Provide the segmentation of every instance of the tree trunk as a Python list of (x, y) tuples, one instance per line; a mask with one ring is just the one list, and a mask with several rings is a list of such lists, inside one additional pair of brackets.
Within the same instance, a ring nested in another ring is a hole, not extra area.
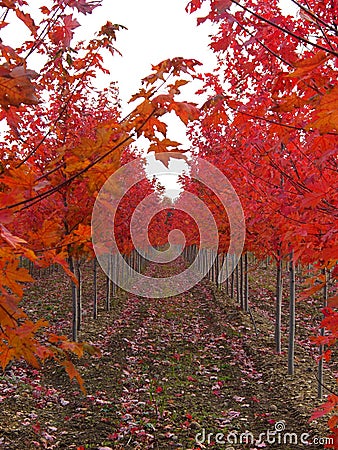
[(108, 255), (108, 274), (106, 277), (106, 297), (105, 308), (107, 312), (109, 312), (111, 308), (111, 303), (110, 305), (111, 297), (111, 281), (110, 277), (111, 273), (111, 257), (112, 256)]
[(244, 310), (244, 272), (243, 257), (243, 253), (240, 258), (240, 305), (242, 310)]
[(234, 255), (231, 255), (231, 296), (232, 300), (234, 297), (234, 285), (235, 281), (234, 266)]
[(97, 320), (98, 314), (97, 295), (97, 262), (96, 257), (94, 257), (93, 264), (93, 318)]
[[(323, 394), (324, 372), (324, 362), (322, 357), (319, 361), (318, 370), (318, 398), (322, 400)], [(325, 278), (325, 284), (323, 288), (323, 307), (327, 307), (328, 292), (327, 279), (327, 275), (325, 267), (322, 271), (322, 273)], [(319, 355), (322, 356), (324, 352), (325, 349), (323, 345), (320, 345), (319, 351)], [(325, 336), (325, 328), (321, 328), (321, 336)]]
[(290, 273), (290, 307), (289, 330), (289, 335), (288, 358), (288, 375), (294, 375), (294, 362), (295, 340), (295, 296), (296, 298), (295, 289), (295, 274), (294, 257), (293, 250), (290, 254), (290, 267), (289, 265)]
[(245, 312), (249, 312), (249, 286), (248, 267), (248, 254), (246, 251), (244, 259), (244, 276), (245, 274), (244, 282), (245, 280), (244, 289), (244, 310)]
[(79, 261), (76, 261), (75, 264), (76, 272), (76, 276), (78, 281), (77, 290), (77, 312), (78, 310), (77, 317), (77, 328), (79, 332), (81, 330), (82, 316), (82, 275)]
[[(76, 342), (78, 341), (78, 312), (77, 291), (77, 287), (73, 280), (71, 281), (72, 303), (72, 340)], [(74, 269), (74, 262), (72, 257), (70, 257), (69, 260), (69, 266), (72, 273), (75, 274)]]
[(276, 352), (281, 354), (281, 331), (282, 309), (282, 293), (283, 289), (282, 268), (282, 262), (280, 252), (278, 250), (277, 270), (276, 277), (276, 306), (275, 329), (275, 338)]
[(240, 303), (240, 290), (239, 286), (240, 282), (239, 277), (239, 266), (237, 262), (236, 269), (236, 291), (237, 303), (241, 304)]

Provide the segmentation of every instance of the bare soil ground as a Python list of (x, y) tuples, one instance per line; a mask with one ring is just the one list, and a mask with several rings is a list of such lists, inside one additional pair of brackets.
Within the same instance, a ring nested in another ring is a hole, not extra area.
[[(87, 395), (82, 394), (76, 383), (70, 382), (63, 369), (51, 363), (47, 364), (42, 372), (31, 369), (21, 362), (13, 364), (0, 378), (0, 448), (9, 450), (52, 449), (203, 449), (245, 449), (274, 448), (290, 450), (308, 447), (324, 449), (324, 445), (302, 444), (301, 439), (310, 441), (327, 436), (326, 419), (309, 423), (310, 414), (321, 402), (317, 400), (315, 349), (309, 345), (308, 336), (314, 331), (320, 320), (319, 303), (304, 303), (297, 306), (296, 374), (293, 378), (287, 375), (286, 353), (279, 355), (274, 352), (273, 325), (273, 268), (260, 267), (250, 275), (251, 292), (250, 297), (252, 316), (243, 313), (233, 299), (204, 280), (191, 290), (178, 296), (161, 299), (141, 298), (122, 292), (112, 301), (112, 312), (106, 313), (101, 305), (96, 322), (91, 317), (92, 287), (91, 271), (88, 265), (84, 271), (84, 313), (81, 340), (97, 344), (102, 352), (102, 358), (87, 356), (76, 363), (85, 381)], [(47, 317), (53, 329), (65, 334), (70, 332), (70, 292), (68, 279), (60, 272), (42, 277), (26, 291), (25, 308), (35, 317)], [(331, 372), (327, 369), (325, 382), (331, 389), (336, 384)], [(104, 277), (100, 278), (99, 302), (104, 305)], [(286, 351), (287, 317), (285, 313), (283, 347)], [(165, 265), (160, 269), (167, 277), (174, 268)], [(247, 443), (242, 433), (247, 433)]]

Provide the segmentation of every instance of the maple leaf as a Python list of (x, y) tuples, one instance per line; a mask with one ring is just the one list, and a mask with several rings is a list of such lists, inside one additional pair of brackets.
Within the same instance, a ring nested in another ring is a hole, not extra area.
[(168, 106), (169, 111), (175, 111), (176, 114), (186, 126), (190, 122), (188, 121), (193, 121), (198, 119), (200, 115), (200, 112), (196, 105), (192, 103), (182, 102), (173, 102)]
[(185, 10), (190, 14), (198, 10), (202, 5), (203, 0), (191, 0), (186, 7)]
[(64, 366), (67, 373), (70, 379), (71, 380), (75, 378), (77, 381), (79, 385), (82, 392), (86, 395), (86, 391), (83, 380), (77, 369), (76, 369), (74, 365), (71, 361), (67, 359), (68, 360), (64, 360), (61, 364)]
[(313, 70), (321, 65), (329, 59), (329, 57), (327, 53), (323, 51), (318, 51), (315, 56), (304, 59), (294, 64), (296, 70), (286, 76), (291, 78), (298, 77), (302, 77), (303, 78), (313, 72)]
[(6, 266), (2, 268), (2, 273), (0, 272), (0, 285), (9, 288), (11, 292), (21, 297), (23, 293), (23, 289), (21, 283), (28, 282), (32, 282), (33, 280), (28, 271), (24, 268), (19, 268), (18, 260), (14, 259), (11, 254), (3, 249), (1, 249), (0, 254), (0, 258), (3, 258), (7, 256), (7, 261)]
[(327, 133), (333, 131), (338, 131), (338, 85), (336, 85), (322, 95), (318, 96), (314, 101), (315, 111), (315, 116), (317, 116), (317, 119), (309, 123), (306, 127), (306, 129), (318, 129), (320, 133)]
[(123, 29), (127, 30), (128, 29), (124, 26), (119, 24), (113, 24), (112, 22), (108, 21), (107, 22), (103, 27), (102, 25), (100, 32), (97, 34), (100, 36), (108, 36), (106, 37), (111, 38), (114, 40), (116, 40), (116, 31)]
[(212, 7), (217, 14), (219, 16), (220, 16), (230, 8), (232, 4), (232, 1), (230, 0), (213, 0), (212, 3)]
[(169, 88), (169, 92), (170, 96), (175, 95), (180, 93), (180, 88), (188, 83), (190, 83), (186, 80), (175, 80), (177, 81), (173, 84), (168, 86)]
[(37, 28), (31, 16), (27, 13), (25, 13), (18, 9), (16, 9), (15, 12), (18, 18), (27, 26), (34, 36), (38, 35), (37, 34)]
[(72, 15), (67, 15), (63, 17), (63, 24), (55, 26), (51, 31), (49, 35), (53, 43), (59, 46), (61, 44), (64, 49), (70, 47), (70, 44), (72, 37), (73, 39), (74, 31), (72, 31), (80, 25), (77, 19), (74, 19)]
[(78, 282), (77, 278), (71, 270), (70, 271), (69, 265), (66, 260), (66, 258), (64, 254), (62, 253), (57, 255), (54, 258), (54, 262), (58, 264), (62, 267), (64, 271), (72, 280), (77, 286)]
[(307, 103), (306, 99), (300, 97), (299, 94), (294, 92), (290, 96), (286, 96), (279, 100), (276, 99), (277, 103), (276, 105), (271, 108), (273, 111), (282, 112), (287, 112), (292, 111), (296, 108), (299, 108), (303, 106)]
[(154, 151), (152, 152), (158, 153), (162, 153), (170, 151), (174, 148), (176, 149), (180, 144), (179, 142), (173, 141), (169, 139), (166, 138), (162, 140), (157, 140), (152, 144), (149, 146), (148, 153)]
[(57, 214), (53, 213), (48, 219), (43, 220), (39, 229), (40, 230), (30, 232), (29, 235), (36, 241), (40, 241), (42, 246), (47, 249), (47, 248), (52, 247), (57, 243), (60, 238), (62, 234), (62, 229), (59, 218)]
[(101, 357), (101, 352), (99, 348), (93, 345), (86, 342), (83, 342), (82, 345), (85, 351), (87, 351), (90, 355), (94, 355), (98, 357)]
[(10, 327), (15, 328), (17, 319), (22, 319), (27, 317), (25, 313), (18, 306), (20, 299), (20, 297), (8, 294), (5, 290), (2, 290), (2, 294), (0, 298), (0, 320), (2, 327)]
[[(2, 349), (0, 345), (1, 353), (0, 363), (3, 370), (4, 371), (9, 363), (13, 360), (16, 354), (16, 352), (15, 348), (7, 346), (6, 346), (3, 348)], [(1, 333), (0, 335), (1, 337)]]
[(17, 248), (18, 244), (28, 243), (23, 239), (13, 235), (10, 231), (1, 224), (0, 223), (1, 230), (0, 234), (2, 238), (8, 242), (12, 247)]
[(155, 159), (161, 161), (168, 169), (169, 165), (170, 158), (187, 160), (185, 155), (181, 154), (183, 153), (175, 152), (166, 152), (164, 153), (155, 153)]
[(1, 0), (0, 2), (0, 6), (5, 7), (11, 9), (15, 9), (16, 5), (16, 0)]
[(31, 70), (26, 69), (22, 66), (17, 66), (11, 70), (7, 70), (4, 66), (0, 66), (1, 73), (0, 80), (0, 105), (7, 109), (11, 106), (19, 106), (23, 103), (29, 105), (35, 105), (39, 103), (39, 101), (35, 94), (35, 88), (30, 79), (37, 78), (37, 73)]
[(70, 7), (75, 8), (80, 12), (84, 14), (91, 14), (94, 9), (98, 6), (101, 5), (101, 1), (76, 0), (72, 0), (66, 3)]
[(328, 398), (327, 402), (322, 405), (318, 408), (315, 411), (311, 416), (309, 420), (309, 422), (310, 422), (323, 416), (324, 415), (328, 414), (330, 412), (335, 408), (338, 403), (338, 396), (332, 394), (328, 396)]
[(84, 349), (82, 344), (76, 342), (72, 342), (67, 340), (68, 341), (65, 341), (61, 342), (59, 346), (62, 350), (69, 351), (75, 354), (79, 357), (81, 358), (83, 355)]
[(63, 18), (64, 24), (63, 33), (64, 31), (64, 36), (62, 41), (65, 47), (69, 47), (70, 45), (71, 40), (74, 34), (73, 30), (78, 27), (80, 26), (78, 20), (73, 18), (72, 15), (68, 15)]

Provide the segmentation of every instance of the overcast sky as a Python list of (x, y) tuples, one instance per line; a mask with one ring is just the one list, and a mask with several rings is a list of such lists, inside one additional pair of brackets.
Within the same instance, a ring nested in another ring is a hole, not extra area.
[(80, 23), (86, 25), (77, 33), (84, 37), (88, 37), (90, 30), (95, 31), (108, 20), (125, 26), (129, 29), (119, 32), (116, 46), (122, 53), (123, 57), (116, 56), (110, 69), (113, 77), (119, 81), (120, 92), (123, 102), (127, 101), (130, 97), (140, 86), (140, 80), (151, 72), (151, 66), (165, 59), (179, 56), (196, 59), (204, 63), (206, 68), (211, 69), (215, 63), (215, 57), (208, 48), (209, 38), (208, 36), (211, 32), (211, 25), (206, 24), (196, 27), (196, 18), (202, 14), (189, 15), (185, 11), (186, 0), (126, 0), (122, 1), (112, 0), (103, 0), (102, 6), (95, 9), (91, 15), (80, 17)]
[[(203, 63), (203, 69), (210, 72), (216, 64), (216, 57), (208, 47), (209, 36), (212, 32), (212, 26), (208, 24), (196, 25), (196, 18), (202, 16), (203, 11), (190, 15), (185, 12), (186, 0), (126, 0), (122, 1), (112, 0), (103, 0), (102, 7), (97, 7), (90, 16), (83, 16), (78, 20), (86, 26), (79, 30), (78, 36), (88, 37), (90, 30), (95, 31), (108, 20), (125, 26), (129, 29), (119, 32), (116, 46), (123, 56), (115, 56), (110, 67), (111, 77), (118, 82), (124, 112), (129, 112), (131, 107), (127, 103), (132, 94), (138, 91), (141, 85), (141, 80), (151, 72), (151, 66), (167, 58), (180, 57), (191, 59), (196, 59)], [(185, 167), (181, 160), (172, 161), (169, 166), (172, 170), (165, 168), (163, 164), (149, 156), (149, 173), (161, 172), (160, 180), (170, 189), (175, 189), (177, 175), (170, 173), (180, 171)], [(170, 118), (168, 122), (168, 137), (172, 139), (183, 143), (184, 149), (189, 145), (185, 135), (185, 127), (178, 119)], [(193, 94), (200, 86), (196, 85), (182, 89), (182, 97), (188, 100), (197, 102), (200, 100)], [(203, 10), (207, 13), (207, 7)], [(171, 196), (176, 194), (172, 191)]]
[[(209, 2), (205, 2), (205, 9), (192, 15), (185, 13), (185, 6), (189, 0), (102, 0), (102, 6), (95, 9), (92, 14), (86, 16), (81, 15), (77, 18), (82, 26), (76, 30), (76, 39), (89, 39), (108, 21), (123, 25), (128, 29), (119, 32), (116, 46), (123, 56), (107, 57), (108, 67), (111, 72), (110, 77), (98, 79), (98, 83), (103, 86), (114, 80), (118, 83), (124, 113), (128, 113), (132, 106), (127, 103), (130, 98), (141, 87), (141, 80), (151, 72), (151, 66), (167, 58), (180, 57), (196, 59), (203, 63), (203, 69), (210, 72), (216, 64), (216, 57), (208, 47), (210, 36), (217, 28), (208, 22), (197, 27), (196, 18), (207, 14), (209, 7)], [(185, 149), (189, 144), (185, 136), (185, 128), (178, 119), (169, 119), (168, 137), (172, 139), (183, 143)], [(166, 179), (166, 184), (170, 188), (175, 188), (176, 174), (170, 176), (170, 172), (160, 163), (149, 157), (150, 164), (149, 172), (154, 173), (159, 172), (168, 174), (162, 180)], [(15, 25), (1, 30), (1, 36), (4, 36), (4, 42), (13, 45), (27, 38), (18, 34)], [(204, 101), (194, 96), (194, 91), (201, 86), (182, 87), (183, 99), (198, 102)], [(185, 167), (180, 159), (169, 165), (175, 173)], [(33, 55), (28, 60), (29, 67), (34, 69), (37, 64), (33, 59), (39, 56)], [(36, 7), (43, 2), (29, 2), (29, 9)], [(290, 0), (282, 0), (283, 4), (290, 6)], [(140, 146), (145, 144), (140, 142)]]

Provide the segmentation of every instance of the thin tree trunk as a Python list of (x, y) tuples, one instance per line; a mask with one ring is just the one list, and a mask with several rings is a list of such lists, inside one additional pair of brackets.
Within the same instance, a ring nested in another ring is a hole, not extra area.
[(281, 330), (282, 308), (282, 293), (283, 289), (282, 268), (282, 263), (280, 251), (278, 251), (277, 269), (276, 278), (276, 306), (275, 329), (275, 338), (276, 352), (281, 354)]
[(288, 358), (288, 375), (294, 375), (294, 363), (295, 341), (295, 296), (296, 298), (295, 289), (295, 274), (294, 259), (294, 255), (293, 250), (290, 254), (290, 308), (289, 331), (289, 335)]
[(93, 264), (93, 318), (97, 320), (98, 314), (97, 295), (97, 262), (96, 257), (94, 257)]
[(246, 251), (244, 258), (244, 276), (245, 274), (244, 282), (245, 280), (244, 289), (244, 310), (245, 312), (249, 312), (249, 285), (248, 266), (248, 254)]
[(233, 300), (234, 296), (234, 285), (235, 281), (234, 266), (234, 255), (231, 255), (231, 270), (232, 268), (231, 275), (231, 297)]
[(76, 261), (75, 265), (76, 269), (76, 276), (78, 280), (77, 291), (77, 312), (78, 310), (77, 319), (77, 328), (79, 332), (81, 330), (82, 316), (82, 275), (79, 261)]
[(241, 304), (240, 303), (240, 295), (239, 282), (240, 284), (239, 277), (239, 266), (237, 263), (236, 268), (236, 291), (237, 303)]
[(240, 258), (240, 305), (242, 310), (244, 310), (244, 272), (243, 257), (243, 253)]
[(216, 284), (217, 289), (220, 289), (219, 280), (219, 259), (221, 256), (220, 254), (216, 253), (215, 264), (214, 280)]
[(108, 274), (106, 277), (106, 299), (105, 308), (107, 312), (109, 312), (111, 308), (110, 299), (111, 301), (111, 282), (110, 278), (111, 270), (111, 257), (112, 256), (108, 255)]
[[(77, 292), (77, 287), (73, 280), (71, 281), (72, 303), (72, 340), (76, 342), (78, 341), (78, 313)], [(69, 266), (72, 273), (75, 274), (74, 269), (74, 262), (72, 257), (70, 257), (69, 260)]]
[[(318, 370), (318, 399), (322, 399), (323, 395), (324, 373), (324, 362), (322, 357), (319, 361)], [(328, 292), (327, 279), (327, 275), (325, 267), (322, 271), (322, 273), (325, 278), (325, 284), (323, 288), (323, 307), (327, 307)], [(324, 352), (325, 349), (323, 345), (320, 345), (319, 351), (319, 355), (322, 356)], [(321, 336), (325, 336), (325, 328), (321, 328)]]
[[(229, 261), (228, 254), (227, 252), (225, 258), (226, 262), (226, 294), (229, 295)], [(223, 261), (224, 263), (224, 260)]]

